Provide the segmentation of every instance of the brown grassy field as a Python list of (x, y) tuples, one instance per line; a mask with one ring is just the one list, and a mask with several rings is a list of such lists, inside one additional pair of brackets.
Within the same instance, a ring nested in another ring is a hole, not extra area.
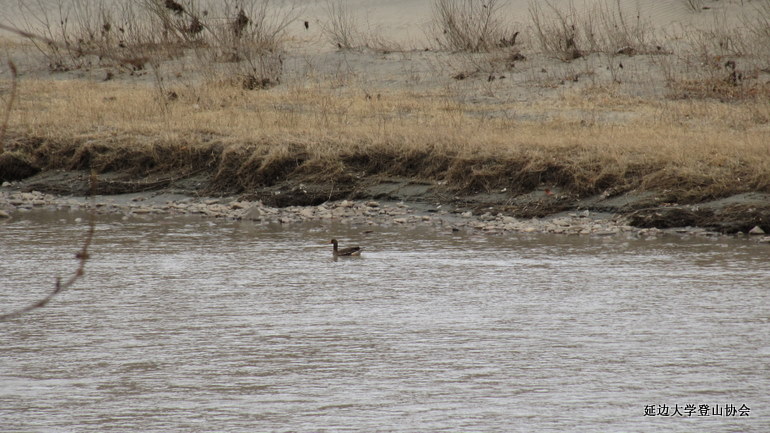
[[(126, 170), (138, 173), (209, 170), (222, 182), (245, 190), (291, 178), (307, 181), (351, 181), (360, 176), (402, 176), (448, 183), (464, 191), (486, 191), (505, 188), (526, 193), (544, 183), (581, 194), (628, 191), (635, 188), (678, 191), (684, 199), (699, 199), (743, 191), (770, 191), (770, 105), (763, 101), (721, 102), (714, 100), (649, 100), (620, 95), (610, 86), (575, 90), (556, 100), (532, 104), (494, 105), (495, 110), (515, 110), (518, 116), (535, 120), (489, 118), (473, 115), (491, 108), (461, 103), (441, 92), (419, 93), (392, 91), (368, 99), (363, 92), (331, 90), (326, 87), (276, 89), (252, 93), (236, 87), (208, 85), (177, 92), (173, 100), (160, 103), (157, 91), (145, 85), (75, 81), (23, 80), (19, 90), (22, 97), (11, 115), (7, 151), (23, 153), (44, 168)], [(636, 114), (632, 119), (612, 124), (592, 122), (593, 118), (620, 111)]]
[[(540, 20), (540, 27), (516, 45), (505, 37), (483, 54), (409, 51), (393, 54), (383, 50), (330, 52), (327, 63), (305, 54), (292, 57), (293, 64), (307, 63), (302, 71), (262, 80), (261, 75), (245, 74), (238, 62), (215, 60), (186, 45), (141, 68), (95, 60), (73, 68), (76, 73), (53, 75), (28, 73), (18, 80), (16, 104), (11, 107), (4, 153), (40, 169), (93, 169), (99, 172), (121, 171), (137, 177), (207, 173), (211, 178), (210, 193), (244, 191), (285, 181), (349, 183), (394, 176), (438, 183), (464, 193), (504, 190), (522, 194), (542, 187), (558, 188), (575, 195), (613, 195), (634, 190), (659, 191), (674, 201), (691, 202), (748, 191), (770, 192), (770, 80), (762, 57), (714, 52), (699, 39), (677, 52), (638, 46), (620, 55), (609, 42), (575, 39), (592, 50), (570, 59), (547, 48), (558, 42), (558, 29), (550, 30), (549, 45), (538, 46), (534, 35), (549, 31)], [(13, 80), (7, 74), (0, 82), (6, 112)], [(5, 40), (5, 51), (30, 52), (31, 46)], [(199, 71), (189, 79), (189, 66), (178, 66), (185, 52)], [(376, 79), (369, 76), (374, 68), (392, 68)], [(745, 37), (742, 46), (764, 50)], [(286, 63), (271, 50), (269, 61)], [(634, 36), (647, 31), (637, 22)]]

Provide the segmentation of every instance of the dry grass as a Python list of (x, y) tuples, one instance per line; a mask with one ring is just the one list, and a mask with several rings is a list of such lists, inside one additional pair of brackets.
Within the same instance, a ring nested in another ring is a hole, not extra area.
[[(736, 104), (713, 101), (653, 101), (624, 97), (609, 86), (565, 94), (555, 112), (553, 102), (505, 107), (542, 121), (480, 118), (469, 114), (486, 107), (461, 105), (442, 93), (384, 92), (379, 100), (366, 98), (363, 92), (333, 90), (320, 85), (303, 88), (274, 89), (257, 94), (226, 86), (207, 86), (179, 91), (179, 98), (166, 110), (157, 107), (151, 88), (110, 83), (24, 81), (19, 107), (12, 113), (9, 149), (32, 155), (42, 167), (77, 169), (91, 167), (99, 171), (129, 170), (136, 174), (208, 171), (220, 189), (242, 190), (289, 179), (350, 182), (369, 176), (406, 176), (443, 182), (467, 192), (496, 190), (529, 191), (543, 184), (561, 186), (577, 194), (616, 193), (636, 188), (681, 191), (685, 200), (718, 196), (741, 191), (770, 191), (770, 104), (752, 101)], [(627, 110), (638, 115), (634, 121), (600, 124), (573, 117), (575, 112), (585, 113), (585, 117)]]
[[(193, 8), (179, 15), (160, 7), (155, 16), (168, 15), (165, 26), (176, 31), (177, 37), (211, 73), (184, 83), (158, 78), (155, 86), (114, 81), (100, 83), (26, 78), (19, 82), (19, 99), (11, 112), (5, 149), (36, 167), (130, 172), (134, 175), (209, 173), (215, 190), (238, 191), (288, 180), (309, 180), (352, 184), (373, 176), (402, 176), (442, 182), (464, 192), (500, 190), (528, 192), (542, 185), (559, 186), (576, 194), (619, 193), (637, 188), (673, 192), (681, 200), (694, 200), (747, 191), (770, 191), (770, 86), (766, 82), (764, 56), (752, 63), (741, 55), (761, 53), (767, 43), (769, 8), (743, 33), (725, 33), (732, 42), (716, 46), (708, 33), (692, 33), (689, 48), (675, 54), (655, 55), (663, 75), (649, 78), (667, 84), (668, 97), (637, 98), (619, 90), (617, 49), (630, 46), (635, 54), (646, 53), (653, 38), (641, 17), (625, 17), (607, 0), (589, 14), (532, 4), (531, 16), (542, 51), (568, 61), (592, 51), (605, 53), (612, 68), (612, 80), (586, 87), (583, 83), (599, 73), (581, 58), (584, 74), (574, 67), (570, 75), (583, 87), (555, 92), (537, 102), (518, 102), (512, 97), (493, 98), (496, 89), (504, 89), (521, 66), (509, 65), (501, 54), (474, 54), (483, 62), (501, 55), (506, 82), (493, 64), (476, 85), (462, 90), (436, 85), (416, 91), (346, 81), (344, 87), (321, 75), (275, 86), (282, 72), (282, 55), (274, 45), (287, 22), (279, 16), (266, 41), (259, 34), (266, 26), (247, 23), (237, 35), (231, 25), (240, 13), (233, 2), (225, 2), (227, 24), (219, 27), (202, 19), (202, 32), (212, 41), (203, 52), (185, 32), (200, 12)], [(443, 42), (468, 57), (468, 52), (492, 49), (498, 38), (473, 36), (465, 42)], [(331, 10), (329, 20), (340, 19), (340, 36), (355, 28), (344, 10)], [(529, 87), (543, 85), (545, 67), (533, 66)], [(489, 6), (475, 21), (489, 19), (499, 31), (502, 23)], [(249, 22), (269, 21), (266, 8), (249, 11)], [(6, 100), (11, 81), (0, 82), (0, 96)], [(370, 36), (358, 36), (345, 45), (368, 43)], [(465, 1), (446, 2), (437, 5), (474, 6)], [(740, 45), (740, 53), (722, 51)], [(266, 1), (253, 0), (251, 5), (267, 5)]]

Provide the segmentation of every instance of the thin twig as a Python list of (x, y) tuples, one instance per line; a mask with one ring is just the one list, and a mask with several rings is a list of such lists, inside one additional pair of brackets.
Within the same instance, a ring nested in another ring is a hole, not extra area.
[[(4, 30), (34, 41), (39, 41), (49, 45), (59, 47), (57, 48), (69, 49), (67, 45), (46, 37), (18, 29), (4, 24), (0, 24), (0, 30)], [(120, 63), (127, 61), (129, 57), (120, 55), (114, 52), (104, 51), (96, 49), (88, 49), (79, 47), (77, 51), (78, 55), (96, 55), (116, 61)]]
[[(71, 287), (85, 272), (85, 265), (90, 256), (88, 250), (92, 242), (95, 229), (95, 214), (92, 209), (89, 213), (89, 228), (82, 246), (80, 250), (75, 256), (78, 260), (78, 266), (75, 271), (66, 281), (62, 282), (61, 277), (57, 277), (55, 285), (52, 291), (45, 297), (23, 308), (4, 314), (0, 315), (0, 322), (17, 318), (31, 311), (45, 306), (56, 296)], [(96, 173), (92, 171), (90, 179), (90, 196), (95, 191), (96, 177)]]
[(18, 71), (13, 61), (9, 59), (8, 63), (11, 73), (11, 86), (10, 95), (7, 104), (2, 124), (0, 124), (0, 154), (4, 153), (4, 142), (5, 136), (9, 122), (10, 116), (16, 96), (18, 76)]

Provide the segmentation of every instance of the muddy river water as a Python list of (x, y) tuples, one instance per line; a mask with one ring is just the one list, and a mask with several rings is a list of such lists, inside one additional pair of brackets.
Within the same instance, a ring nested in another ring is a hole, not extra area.
[[(45, 307), (0, 325), (0, 432), (565, 432), (691, 432), (770, 432), (770, 265), (767, 246), (737, 239), (662, 237), (656, 240), (613, 237), (524, 235), (482, 236), (399, 226), (357, 227), (337, 223), (278, 226), (188, 217), (151, 218), (100, 216), (84, 278)], [(0, 303), (4, 313), (42, 297), (58, 275), (67, 276), (86, 229), (82, 213), (32, 211), (0, 224)], [(362, 258), (333, 261), (328, 240), (331, 236), (366, 247)]]

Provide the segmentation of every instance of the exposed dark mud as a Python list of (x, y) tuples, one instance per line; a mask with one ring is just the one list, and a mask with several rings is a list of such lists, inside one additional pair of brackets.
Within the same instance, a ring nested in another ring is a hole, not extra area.
[(430, 182), (404, 178), (366, 176), (343, 183), (335, 182), (311, 182), (289, 178), (245, 191), (236, 191), (216, 187), (209, 173), (167, 173), (162, 176), (141, 177), (130, 173), (113, 172), (100, 174), (95, 185), (90, 187), (88, 172), (81, 170), (49, 170), (13, 183), (10, 187), (24, 191), (38, 191), (51, 194), (81, 196), (89, 194), (110, 195), (149, 192), (213, 197), (236, 194), (244, 200), (259, 200), (271, 207), (312, 206), (335, 200), (380, 200), (409, 202), (417, 205), (443, 206), (457, 212), (501, 214), (519, 218), (547, 217), (569, 211), (587, 211), (624, 217), (630, 225), (641, 228), (657, 228), (698, 227), (728, 234), (748, 231), (757, 226), (770, 233), (770, 193), (748, 193), (697, 203), (679, 204), (672, 200), (672, 191), (660, 195), (650, 191), (633, 191), (610, 197), (603, 195), (583, 197), (558, 189), (550, 189), (542, 185), (527, 193), (518, 193), (505, 190), (490, 192), (469, 193), (448, 186), (443, 182)]
[(29, 162), (25, 156), (11, 152), (7, 152), (3, 153), (0, 153), (0, 182), (22, 180), (38, 173), (40, 169), (30, 162)]

